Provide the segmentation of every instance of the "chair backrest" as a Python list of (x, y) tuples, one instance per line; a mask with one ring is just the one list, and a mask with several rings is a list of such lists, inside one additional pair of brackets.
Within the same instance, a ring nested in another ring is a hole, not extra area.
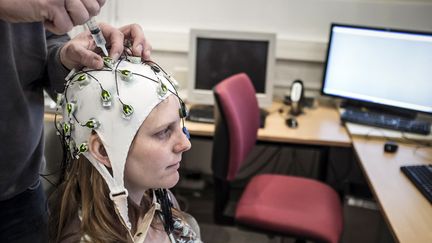
[(234, 179), (246, 157), (254, 146), (256, 142), (260, 121), (260, 114), (255, 89), (249, 77), (244, 73), (240, 73), (229, 77), (220, 82), (214, 87), (216, 124), (213, 144), (212, 165), (213, 173), (217, 178), (230, 181)]

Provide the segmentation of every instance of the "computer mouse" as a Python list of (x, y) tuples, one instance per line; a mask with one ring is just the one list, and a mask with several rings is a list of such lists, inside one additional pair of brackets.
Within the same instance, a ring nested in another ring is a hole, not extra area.
[(293, 117), (289, 117), (291, 118), (287, 118), (286, 121), (286, 125), (291, 128), (296, 128), (298, 125), (297, 119)]

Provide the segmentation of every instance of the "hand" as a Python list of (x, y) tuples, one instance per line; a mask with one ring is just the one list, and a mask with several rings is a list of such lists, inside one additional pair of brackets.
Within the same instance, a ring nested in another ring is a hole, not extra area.
[[(115, 60), (118, 59), (123, 52), (125, 40), (130, 40), (132, 44), (132, 55), (136, 56), (140, 56), (145, 60), (150, 58), (151, 47), (145, 38), (142, 28), (136, 24), (127, 25), (118, 29), (102, 22), (99, 26), (107, 42), (107, 46), (111, 46), (109, 53), (110, 57)], [(99, 69), (103, 67), (103, 60), (101, 56), (95, 52), (102, 53), (95, 44), (89, 31), (85, 31), (66, 43), (62, 48), (60, 52), (60, 59), (63, 65), (69, 69), (75, 68), (79, 69), (84, 66), (90, 68)]]
[(74, 26), (83, 24), (92, 17), (98, 14), (101, 8), (104, 4), (106, 0), (0, 0), (0, 19), (10, 22), (16, 23), (19, 22), (43, 22), (46, 28), (51, 32), (57, 34), (63, 34), (71, 30)]
[(151, 50), (151, 46), (148, 42), (145, 37), (142, 29), (140, 25), (136, 24), (132, 24), (121, 27), (120, 30), (124, 35), (126, 40), (132, 40), (132, 55), (136, 56), (140, 56), (145, 60), (151, 59), (150, 58)]

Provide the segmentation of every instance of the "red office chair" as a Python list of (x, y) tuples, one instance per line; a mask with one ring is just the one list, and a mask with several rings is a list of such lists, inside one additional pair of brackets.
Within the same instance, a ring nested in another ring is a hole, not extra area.
[[(342, 211), (341, 204), (338, 194), (330, 187), (316, 180), (292, 176), (272, 174), (261, 174), (255, 176), (250, 180), (237, 203), (234, 219), (235, 223), (277, 236), (295, 236), (299, 241), (308, 240), (333, 243), (338, 242), (342, 229)], [(244, 160), (256, 143), (257, 133), (259, 126), (259, 109), (254, 88), (247, 74), (242, 73), (231, 76), (215, 86), (214, 91), (215, 101), (216, 125), (212, 157), (212, 167), (215, 184), (214, 217), (217, 223), (226, 223), (230, 221), (228, 217), (224, 216), (224, 211), (229, 199), (230, 184), (235, 178)]]

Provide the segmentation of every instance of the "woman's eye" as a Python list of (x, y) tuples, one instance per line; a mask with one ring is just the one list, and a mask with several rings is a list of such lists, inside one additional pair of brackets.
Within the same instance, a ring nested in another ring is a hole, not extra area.
[(157, 133), (156, 134), (157, 137), (162, 139), (170, 136), (171, 132), (171, 131), (170, 127), (168, 127), (166, 128), (161, 131)]

